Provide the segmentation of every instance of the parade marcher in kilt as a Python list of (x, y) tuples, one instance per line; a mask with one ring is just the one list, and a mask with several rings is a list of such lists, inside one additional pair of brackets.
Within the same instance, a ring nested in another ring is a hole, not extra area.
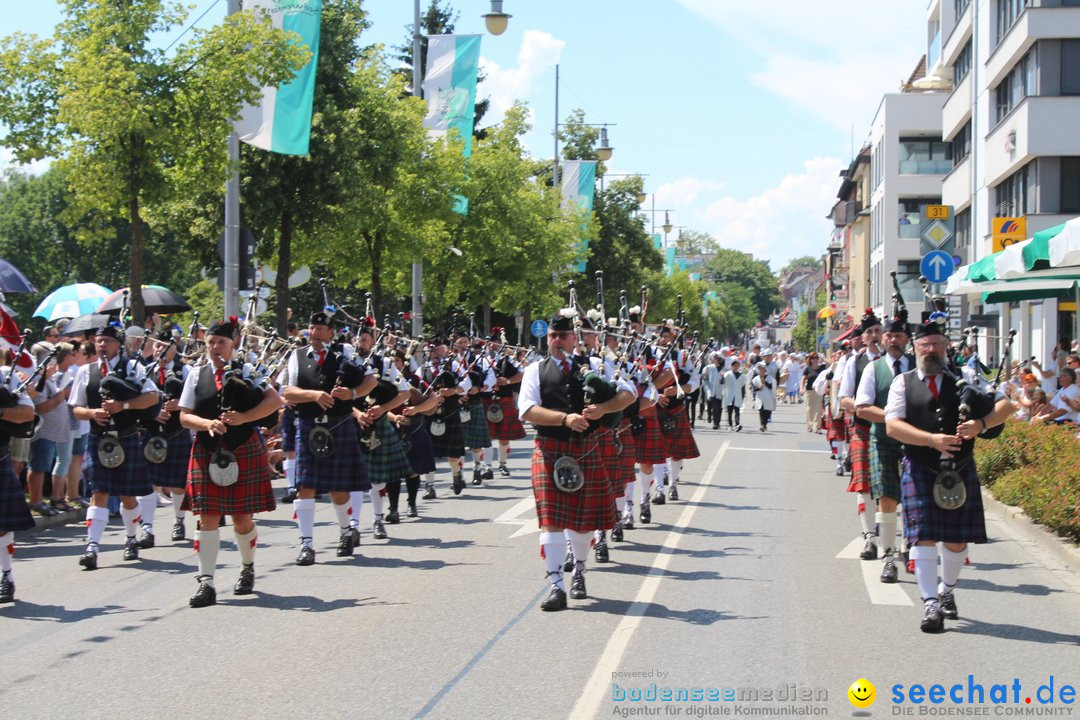
[(286, 478), (287, 489), (279, 501), (284, 504), (292, 504), (295, 500), (297, 495), (296, 482), (296, 417), (293, 407), (285, 403), (281, 412), (280, 428), (281, 440), (281, 449), (285, 455), (281, 465)]
[(498, 442), (498, 470), (503, 477), (509, 477), (510, 473), (507, 466), (511, 441), (526, 438), (526, 432), (518, 414), (516, 398), (523, 374), (521, 368), (512, 356), (503, 349), (503, 329), (497, 326), (493, 327), (489, 339), (490, 348), (495, 352), (498, 359), (494, 361), (494, 369), (496, 388), (488, 404), (498, 404), (503, 418), (497, 422), (488, 421), (490, 434), (493, 440)]
[(12, 433), (17, 431), (16, 426), (34, 422), (35, 415), (34, 404), (30, 397), (23, 392), (17, 396), (12, 391), (11, 368), (0, 369), (0, 603), (9, 603), (14, 601), (16, 591), (13, 574), (13, 557), (15, 550), (15, 532), (34, 529), (35, 523), (18, 478), (14, 474), (8, 448)]
[[(158, 351), (165, 353), (155, 367), (151, 365), (149, 376), (163, 396), (161, 410), (157, 417), (144, 423), (144, 445), (157, 435), (167, 442), (166, 458), (162, 463), (146, 462), (152, 484), (170, 492), (173, 504), (174, 518), (171, 540), (180, 542), (186, 538), (184, 501), (192, 443), (190, 431), (181, 426), (178, 399), (191, 369), (179, 357), (170, 332), (164, 331), (157, 336), (157, 343), (164, 343)], [(139, 545), (142, 550), (155, 547), (154, 518), (159, 494), (153, 491), (138, 498), (142, 530)]]
[[(273, 511), (275, 504), (265, 443), (258, 428), (258, 421), (277, 412), (282, 403), (278, 393), (245, 362), (234, 368), (226, 365), (225, 358), (231, 356), (235, 326), (229, 322), (219, 322), (210, 327), (207, 337), (208, 361), (189, 373), (178, 402), (181, 423), (186, 428), (197, 432), (188, 467), (187, 493), (192, 510), (199, 518), (194, 542), (199, 564), (198, 589), (188, 602), (191, 607), (204, 607), (216, 603), (215, 574), (220, 545), (220, 523), (222, 516), (230, 514), (242, 565), (240, 576), (234, 587), (234, 595), (250, 594), (254, 587), (254, 557), (257, 544), (257, 532), (253, 517), (255, 513)], [(219, 448), (235, 455), (236, 477), (232, 484), (220, 485), (211, 473), (211, 466), (217, 464)], [(243, 383), (246, 409), (231, 406), (235, 401), (226, 385), (233, 382)]]
[[(352, 413), (353, 401), (368, 394), (377, 382), (374, 372), (354, 363), (354, 348), (347, 344), (330, 344), (334, 334), (329, 315), (322, 310), (311, 315), (309, 326), (310, 344), (306, 350), (299, 350), (290, 356), (282, 386), (283, 399), (294, 406), (297, 419), (297, 497), (294, 510), (300, 533), (301, 549), (296, 564), (306, 566), (315, 563), (313, 536), (316, 492), (329, 492), (337, 518), (340, 533), (337, 557), (350, 557), (359, 543), (359, 532), (349, 524), (352, 511), (350, 492), (367, 491), (370, 487)], [(331, 440), (328, 446), (322, 444), (321, 431), (329, 432)]]
[[(879, 579), (884, 583), (897, 583), (896, 555), (897, 509), (901, 494), (900, 479), (901, 445), (886, 434), (884, 411), (890, 385), (895, 377), (910, 370), (914, 365), (914, 357), (905, 354), (909, 337), (906, 310), (886, 324), (883, 337), (886, 354), (867, 366), (860, 379), (855, 402), (858, 416), (873, 423), (869, 452), (871, 495), (877, 505), (876, 520), (878, 533), (877, 542), (883, 557), (883, 568)], [(906, 558), (901, 554), (902, 563), (906, 564)]]
[(864, 560), (872, 560), (877, 558), (876, 532), (870, 522), (869, 510), (871, 501), (870, 494), (869, 446), (870, 422), (855, 416), (855, 396), (859, 379), (867, 366), (881, 355), (880, 343), (882, 332), (881, 320), (868, 308), (860, 325), (864, 349), (850, 359), (845, 366), (839, 390), (839, 396), (844, 409), (851, 419), (848, 426), (852, 475), (847, 492), (856, 494), (857, 506), (862, 534), (865, 542), (860, 557)]
[[(890, 386), (885, 414), (888, 436), (902, 443), (905, 458), (902, 480), (902, 500), (905, 532), (924, 609), (922, 632), (942, 632), (945, 618), (957, 619), (958, 612), (953, 591), (966, 558), (968, 543), (983, 543), (987, 540), (980, 489), (973, 454), (975, 436), (1005, 421), (1015, 410), (1013, 403), (999, 394), (993, 398), (993, 411), (981, 418), (962, 421), (959, 413), (960, 401), (956, 382), (946, 370), (948, 339), (937, 322), (931, 321), (918, 326), (915, 335), (916, 369), (896, 377)], [(950, 456), (966, 490), (966, 500), (960, 507), (946, 511), (935, 502), (933, 488), (943, 459)], [(942, 543), (940, 584), (938, 580), (938, 542)]]
[[(685, 396), (700, 386), (700, 372), (690, 360), (687, 352), (681, 348), (672, 348), (667, 364), (672, 373), (665, 382), (656, 382), (660, 395), (657, 400), (659, 420), (663, 431), (663, 416), (667, 414), (673, 421), (673, 430), (665, 435), (667, 480), (669, 484), (668, 499), (675, 501), (679, 499), (677, 486), (682, 460), (698, 458), (700, 453), (694, 440), (686, 406), (687, 400)], [(662, 355), (674, 339), (674, 330), (666, 325), (661, 328), (658, 352)], [(660, 475), (657, 479), (656, 495), (653, 499), (653, 504), (664, 504), (664, 478)]]
[(826, 431), (826, 440), (830, 446), (831, 456), (837, 463), (836, 476), (843, 476), (847, 473), (844, 468), (844, 446), (847, 440), (847, 426), (842, 408), (839, 402), (838, 393), (839, 381), (843, 373), (843, 368), (850, 354), (850, 344), (845, 341), (834, 353), (830, 365), (818, 377), (814, 388), (821, 394), (824, 405), (823, 412), (823, 426)]
[[(433, 341), (428, 362), (417, 370), (415, 377), (423, 392), (433, 387), (443, 400), (434, 413), (426, 417), (427, 429), (432, 442), (434, 457), (447, 459), (452, 475), (452, 492), (458, 496), (466, 486), (462, 476), (461, 462), (465, 452), (465, 441), (460, 415), (461, 398), (471, 387), (471, 382), (463, 366), (451, 357), (447, 358), (447, 344), (438, 335)], [(434, 474), (425, 484), (424, 500), (435, 498)]]
[[(425, 397), (415, 388), (410, 387), (407, 405), (396, 414), (388, 413), (388, 418), (396, 427), (405, 449), (410, 468), (405, 477), (407, 496), (407, 517), (418, 518), (417, 499), (421, 475), (433, 474), (435, 470), (435, 461), (430, 437), (422, 415), (433, 413), (443, 399), (437, 392)], [(388, 480), (387, 487), (389, 506), (387, 521), (395, 525), (399, 520), (398, 510), (401, 482), (401, 478)], [(409, 367), (405, 353), (397, 351), (393, 361), (396, 369), (404, 376)]]
[[(546, 566), (551, 592), (541, 605), (543, 611), (565, 610), (567, 603), (563, 577), (566, 548), (563, 532), (569, 531), (576, 559), (569, 595), (577, 600), (587, 597), (584, 578), (585, 562), (593, 530), (610, 530), (616, 523), (615, 496), (610, 483), (602, 441), (592, 433), (604, 415), (626, 401), (619, 393), (607, 403), (586, 406), (582, 374), (572, 366), (570, 356), (577, 342), (570, 315), (565, 310), (550, 322), (548, 335), (549, 357), (526, 368), (519, 398), (519, 410), (522, 418), (534, 424), (537, 432), (531, 467), (533, 489), (540, 528), (541, 555)], [(563, 456), (570, 456), (580, 468), (585, 482), (574, 493), (558, 489), (553, 478), (555, 463)]]
[(486, 407), (490, 400), (491, 391), (496, 382), (493, 366), (485, 351), (484, 343), (480, 338), (471, 348), (469, 335), (461, 334), (454, 341), (458, 363), (467, 370), (471, 386), (462, 401), (461, 415), (465, 447), (470, 450), (474, 461), (472, 485), (480, 485), (483, 479), (492, 479), (493, 472), (485, 457), (485, 451), (491, 446), (491, 437), (486, 417)]
[[(122, 353), (123, 331), (116, 325), (106, 325), (98, 330), (94, 338), (99, 361), (81, 367), (76, 375), (69, 401), (76, 420), (89, 420), (91, 430), (84, 460), (84, 474), (93, 499), (87, 511), (88, 539), (85, 553), (78, 562), (87, 570), (97, 569), (100, 540), (109, 518), (108, 501), (110, 495), (119, 495), (121, 503), (120, 511), (127, 538), (124, 548), (124, 560), (133, 560), (139, 557), (139, 546), (136, 537), (139, 521), (137, 497), (150, 493), (152, 488), (139, 430), (140, 411), (148, 410), (159, 402), (159, 393), (140, 362)], [(121, 463), (111, 468), (104, 466), (99, 450), (107, 438), (109, 444), (116, 442), (124, 455)], [(102, 385), (106, 376), (110, 376), (107, 385), (117, 382), (127, 391), (128, 400), (114, 399), (109, 392), (102, 393)]]

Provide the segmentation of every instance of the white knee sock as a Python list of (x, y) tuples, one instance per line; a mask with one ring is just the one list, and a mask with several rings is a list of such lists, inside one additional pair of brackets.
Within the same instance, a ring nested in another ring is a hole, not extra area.
[(624, 505), (628, 503), (633, 504), (634, 492), (637, 484), (637, 480), (632, 480), (624, 485)]
[(626, 504), (626, 494), (616, 497), (616, 507), (620, 517), (625, 508)]
[(937, 587), (937, 561), (938, 555), (936, 546), (916, 545), (910, 549), (909, 557), (914, 561), (916, 579), (920, 594), (924, 601), (930, 599), (937, 600), (938, 596)]
[(500, 465), (506, 464), (508, 458), (509, 450), (509, 445), (507, 444), (500, 443), (498, 447), (498, 456)]
[(595, 535), (591, 532), (580, 532), (566, 529), (565, 533), (569, 540), (576, 562), (582, 563), (587, 559), (589, 550)]
[(350, 527), (359, 528), (361, 510), (364, 503), (365, 492), (361, 491), (350, 492), (350, 503), (352, 508), (352, 512), (350, 520)]
[(950, 590), (957, 584), (959, 574), (964, 565), (965, 560), (968, 554), (967, 548), (959, 552), (952, 551), (946, 547), (942, 547), (941, 554), (941, 582), (938, 587), (939, 594)]
[(88, 530), (88, 546), (93, 546), (92, 549), (96, 551), (108, 521), (109, 515), (108, 507), (103, 507), (89, 506), (86, 514)]
[(894, 551), (896, 547), (896, 512), (877, 512), (875, 517), (878, 527), (878, 546), (885, 552)]
[(350, 527), (351, 502), (346, 502), (341, 504), (333, 503), (332, 504), (336, 514), (341, 533), (347, 533)]
[(641, 502), (644, 503), (648, 501), (652, 480), (652, 472), (639, 471), (637, 473)]
[(172, 497), (175, 518), (182, 520), (186, 517), (186, 512), (182, 508), (183, 501), (185, 497), (185, 493), (183, 491), (173, 490)]
[(135, 537), (140, 518), (139, 508), (138, 504), (133, 508), (129, 509), (121, 504), (120, 513), (127, 537), (131, 538)]
[(433, 486), (435, 484), (435, 480), (436, 474), (434, 473), (427, 473), (423, 476), (425, 485), (429, 485)]
[(655, 465), (653, 471), (653, 476), (656, 490), (661, 493), (664, 491), (664, 475), (666, 468), (666, 463), (663, 464)]
[(675, 485), (678, 481), (681, 468), (681, 460), (668, 459), (667, 463), (669, 476), (669, 481), (670, 485)]
[(295, 458), (287, 458), (282, 461), (283, 468), (289, 488), (295, 488), (296, 476), (295, 478), (296, 462)]
[(137, 506), (140, 517), (140, 523), (146, 532), (153, 532), (154, 516), (158, 500), (158, 496), (156, 492), (151, 492), (150, 494), (137, 497)]
[(483, 456), (482, 450), (478, 449), (471, 449), (471, 454), (473, 458), (474, 464), (478, 465), (482, 462)]
[(553, 532), (540, 532), (539, 539), (542, 560), (544, 559), (550, 582), (559, 589), (565, 589), (562, 573), (562, 568), (566, 558), (566, 545), (561, 533)]
[(209, 531), (199, 530), (195, 534), (195, 543), (198, 560), (200, 575), (210, 577), (210, 584), (212, 585), (216, 567), (216, 563), (220, 547), (220, 530)]
[(312, 497), (308, 499), (297, 499), (294, 503), (294, 512), (303, 544), (312, 547), (312, 543), (315, 511), (315, 501)]
[(257, 544), (257, 528), (253, 527), (248, 533), (241, 533), (235, 530), (235, 524), (234, 529), (236, 542), (241, 558), (243, 564), (248, 565), (254, 563), (254, 557)]
[(15, 550), (14, 541), (14, 532), (10, 531), (0, 536), (0, 572), (9, 573), (12, 569), (12, 559)]
[(873, 533), (873, 529), (870, 524), (868, 507), (871, 502), (870, 495), (863, 493), (856, 493), (857, 503), (857, 509), (862, 529), (864, 535)]

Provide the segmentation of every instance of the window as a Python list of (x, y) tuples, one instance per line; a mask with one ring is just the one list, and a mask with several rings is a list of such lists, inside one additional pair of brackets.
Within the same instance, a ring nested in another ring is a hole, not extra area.
[(951, 144), (939, 140), (921, 139), (908, 139), (900, 138), (900, 156), (899, 171), (901, 175), (924, 174), (945, 174), (953, 167)]
[(996, 44), (1001, 41), (1015, 23), (1026, 7), (1030, 4), (1030, 0), (997, 0), (997, 23)]
[(951, 148), (954, 166), (958, 165), (970, 155), (971, 149), (971, 135), (972, 129), (971, 120), (969, 119), (951, 142)]
[(924, 296), (919, 278), (920, 274), (920, 262), (916, 260), (899, 260), (897, 264), (897, 280), (906, 305), (921, 307), (924, 301)]
[(972, 61), (972, 40), (969, 39), (961, 51), (953, 67), (954, 77), (954, 86), (957, 85), (964, 79), (971, 69)]
[(940, 55), (941, 43), (941, 37), (940, 24), (936, 18), (928, 23), (927, 50), (927, 68), (933, 67), (936, 63)]
[(922, 207), (931, 204), (940, 204), (940, 198), (917, 198), (898, 201), (898, 236), (903, 239), (914, 239), (919, 238), (919, 231), (922, 218)]
[(1080, 157), (1061, 157), (1061, 213), (1080, 213)]
[(1061, 74), (1061, 95), (1075, 95), (1080, 94), (1080, 40), (1074, 39), (1061, 40), (1061, 57), (1062, 61)]
[(970, 4), (970, 0), (954, 0), (955, 16), (958, 20)]
[(1038, 212), (1037, 161), (1032, 161), (1004, 180), (995, 188), (996, 198), (996, 216), (1001, 217), (1015, 217)]
[(1037, 94), (1037, 44), (1014, 66), (998, 86), (995, 91), (996, 99), (996, 122), (1000, 122), (1023, 99)]
[(969, 208), (955, 214), (955, 227), (956, 249), (959, 250), (969, 247), (971, 239), (971, 212)]

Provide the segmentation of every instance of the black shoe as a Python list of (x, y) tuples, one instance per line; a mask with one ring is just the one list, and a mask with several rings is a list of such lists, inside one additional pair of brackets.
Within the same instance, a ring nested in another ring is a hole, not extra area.
[(944, 631), (944, 618), (940, 606), (936, 603), (926, 605), (924, 615), (920, 627), (923, 633), (939, 633)]
[(654, 495), (652, 499), (652, 504), (658, 505), (662, 505), (666, 504), (666, 497), (662, 491), (658, 490)]
[(613, 542), (621, 542), (624, 540), (623, 529), (623, 524), (620, 520), (611, 531), (611, 538)]
[(411, 503), (408, 505), (407, 516), (411, 518), (418, 518), (418, 511), (415, 503)]
[(846, 472), (843, 467), (844, 466), (838, 465), (834, 474), (839, 477), (845, 476)]
[(852, 464), (850, 454), (846, 454), (843, 460), (843, 466), (846, 472), (851, 472), (852, 468)]
[(178, 518), (174, 524), (171, 536), (171, 541), (182, 541), (186, 539), (186, 529), (184, 520), (182, 518)]
[(941, 613), (943, 617), (952, 620), (958, 619), (958, 611), (955, 600), (954, 595), (951, 590), (940, 595), (940, 603)]
[(875, 560), (878, 556), (878, 549), (872, 534), (865, 534), (865, 545), (863, 550), (860, 554), (860, 559), (865, 560)]
[(568, 607), (566, 593), (562, 590), (553, 586), (547, 598), (540, 605), (541, 610), (547, 612), (564, 610)]
[(759, 428), (760, 432), (764, 432), (766, 431), (766, 427), (763, 423)]
[(668, 495), (668, 499), (672, 501), (678, 501), (679, 497), (676, 485), (672, 485), (669, 490)]
[(565, 561), (563, 566), (564, 572), (570, 572), (574, 569), (575, 563), (575, 558), (573, 552), (568, 547)]
[(15, 585), (8, 574), (4, 573), (3, 577), (0, 581), (0, 603), (12, 603), (15, 598)]
[(153, 532), (145, 532), (142, 537), (138, 541), (138, 547), (141, 549), (150, 549), (155, 547), (155, 538)]
[(388, 538), (383, 520), (376, 519), (373, 524), (373, 535), (374, 539), (383, 540)]
[(601, 540), (597, 542), (594, 548), (595, 559), (597, 563), (606, 563), (610, 562), (609, 551), (606, 541)]
[[(345, 533), (341, 534), (336, 553), (337, 557), (348, 557), (353, 555), (354, 549), (360, 545), (360, 536), (359, 531), (355, 528), (351, 528)], [(312, 562), (314, 562), (313, 553), (312, 551)], [(298, 559), (298, 564), (302, 564)], [(303, 550), (300, 555), (303, 556)]]
[(486, 480), (490, 480), (494, 478), (494, 472), (490, 466), (484, 466), (481, 473), (482, 478)]
[(584, 577), (584, 571), (583, 568), (579, 571), (575, 570), (572, 576), (569, 596), (574, 599), (583, 599), (587, 598), (587, 594)]
[(622, 520), (620, 525), (622, 530), (630, 530), (634, 529), (634, 517), (633, 513), (632, 508), (628, 508), (628, 512), (623, 514)]
[(255, 582), (254, 567), (253, 563), (242, 565), (241, 573), (234, 586), (234, 595), (241, 595), (252, 594)]
[(506, 477), (510, 477), (510, 472), (507, 467), (505, 463), (499, 463), (499, 472), (501, 476)]
[(400, 524), (400, 515), (396, 509), (392, 509), (387, 513), (385, 517), (385, 521), (390, 524)]
[(459, 495), (465, 489), (466, 485), (461, 473), (453, 474), (452, 483), (452, 490), (454, 495)]
[(96, 570), (98, 565), (97, 562), (98, 555), (96, 551), (87, 550), (79, 560), (79, 565), (88, 570)]
[(743, 427), (741, 424), (737, 424), (735, 427), (735, 432), (742, 432), (740, 431), (744, 428)]
[(195, 594), (189, 600), (189, 606), (193, 608), (200, 608), (216, 604), (216, 589), (208, 582), (211, 580), (210, 576), (200, 576), (196, 578), (200, 583), (199, 587)]
[(139, 543), (132, 537), (125, 542), (123, 553), (123, 560), (128, 561), (137, 560), (139, 557)]
[(473, 472), (472, 479), (472, 483), (474, 486), (478, 486), (482, 484), (482, 472), (479, 466), (475, 466)]
[(436, 496), (434, 485), (430, 483), (425, 485), (425, 491), (422, 497), (426, 500), (434, 499)]
[[(313, 549), (307, 545), (303, 545), (297, 558), (295, 564), (299, 566), (309, 566), (315, 564), (315, 553)], [(348, 555), (352, 555), (352, 547), (350, 542)], [(339, 556), (341, 553), (341, 545), (339, 545)], [(347, 536), (342, 536), (344, 541)]]
[(289, 488), (285, 493), (280, 499), (279, 502), (282, 504), (292, 504), (296, 500), (297, 496), (297, 492), (295, 488)]
[(898, 582), (898, 572), (896, 568), (892, 551), (887, 551), (884, 556), (883, 568), (880, 577), (880, 582), (888, 584), (892, 584)]
[(647, 501), (642, 503), (640, 508), (639, 517), (640, 521), (644, 524), (651, 523), (651, 508), (650, 503)]

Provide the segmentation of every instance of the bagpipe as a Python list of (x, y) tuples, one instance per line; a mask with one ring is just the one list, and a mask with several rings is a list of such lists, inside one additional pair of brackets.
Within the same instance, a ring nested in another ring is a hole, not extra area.
[[(44, 374), (48, 364), (57, 355), (58, 349), (54, 349), (45, 356), (36, 366), (32, 374), (13, 388), (10, 387), (17, 363), (17, 359), (22, 355), (27, 341), (31, 333), (31, 329), (26, 329), (23, 334), (21, 343), (15, 354), (6, 383), (0, 387), (0, 410), (6, 410), (14, 407), (19, 404), (19, 399), (29, 386), (34, 385), (37, 392), (42, 392), (46, 379)], [(32, 437), (41, 418), (35, 413), (32, 420), (21, 423), (15, 423), (0, 419), (0, 435), (24, 439)]]

